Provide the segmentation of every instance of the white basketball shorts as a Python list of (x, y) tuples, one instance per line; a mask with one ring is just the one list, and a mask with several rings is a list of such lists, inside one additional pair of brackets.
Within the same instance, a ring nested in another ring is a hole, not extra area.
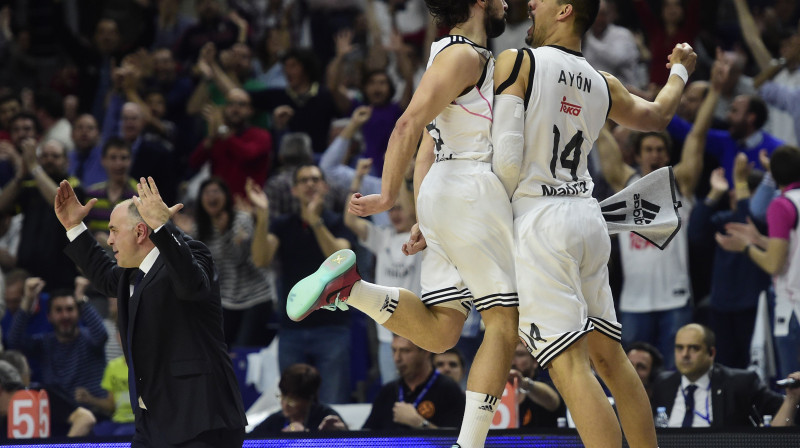
[(426, 255), (423, 259), (421, 276), (422, 300), (427, 306), (444, 306), (457, 309), (468, 315), (471, 300), (479, 312), (495, 306), (518, 306), (517, 290), (515, 285), (513, 252), (512, 211), (506, 192), (500, 181), (491, 171), (491, 164), (469, 160), (449, 160), (434, 163), (421, 185), (417, 203), (417, 213), (421, 230), (427, 241)]
[(522, 197), (513, 202), (517, 285), (520, 299), (520, 336), (542, 367), (547, 368), (552, 360), (589, 331), (596, 330), (619, 342), (621, 335), (621, 327), (616, 318), (608, 277), (607, 264), (610, 252), (610, 238), (597, 201), (592, 198), (562, 197)]

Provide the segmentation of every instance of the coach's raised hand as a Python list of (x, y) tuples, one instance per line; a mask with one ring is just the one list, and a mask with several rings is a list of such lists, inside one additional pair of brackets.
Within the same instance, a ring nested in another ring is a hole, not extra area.
[(57, 218), (67, 231), (80, 224), (97, 201), (95, 197), (88, 201), (86, 205), (81, 205), (72, 187), (67, 180), (62, 180), (58, 187), (54, 203), (54, 208)]
[(164, 224), (176, 213), (183, 208), (183, 204), (179, 203), (169, 207), (165, 204), (160, 195), (156, 185), (152, 177), (145, 178), (141, 177), (139, 183), (137, 184), (138, 196), (133, 198), (134, 203), (139, 213), (144, 221), (150, 228), (155, 230)]

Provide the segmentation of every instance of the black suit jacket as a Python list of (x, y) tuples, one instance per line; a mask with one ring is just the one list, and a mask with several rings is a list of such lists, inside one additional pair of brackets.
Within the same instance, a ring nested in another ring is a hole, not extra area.
[[(746, 370), (729, 368), (718, 364), (714, 364), (710, 375), (712, 420), (710, 424), (711, 428), (752, 427), (752, 423), (748, 417), (751, 416), (758, 423), (762, 415), (775, 415), (783, 403), (783, 397), (767, 388), (755, 372)], [(681, 383), (681, 374), (676, 371), (662, 373), (653, 384), (653, 394), (651, 402), (654, 412), (657, 407), (664, 406), (670, 415)], [(759, 415), (755, 413), (753, 406), (757, 410)]]
[[(136, 390), (168, 442), (176, 444), (189, 440), (206, 430), (243, 428), (246, 424), (241, 396), (223, 338), (221, 307), (217, 272), (209, 250), (205, 245), (188, 237), (168, 222), (150, 237), (160, 252), (153, 266), (137, 288), (133, 297), (129, 297), (130, 281), (139, 270), (121, 268), (105, 253), (88, 232), (84, 232), (66, 247), (66, 252), (84, 272), (99, 291), (119, 300), (118, 324), (123, 350), (130, 367), (132, 359), (136, 376)], [(132, 405), (138, 419), (142, 411), (135, 401)], [(132, 354), (128, 349), (129, 325), (131, 329)]]

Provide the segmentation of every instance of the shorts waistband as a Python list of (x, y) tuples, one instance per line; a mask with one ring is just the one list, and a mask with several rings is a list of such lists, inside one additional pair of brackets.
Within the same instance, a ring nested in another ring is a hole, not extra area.
[(560, 196), (556, 197), (544, 196), (521, 196), (516, 198), (512, 202), (512, 209), (515, 216), (530, 210), (551, 204), (578, 203), (583, 204), (583, 206), (590, 206), (597, 203), (596, 199), (592, 197), (570, 196)]
[(491, 163), (487, 162), (478, 161), (470, 159), (452, 159), (433, 163), (430, 170), (431, 172), (438, 171), (445, 173), (470, 173), (491, 171), (492, 167)]

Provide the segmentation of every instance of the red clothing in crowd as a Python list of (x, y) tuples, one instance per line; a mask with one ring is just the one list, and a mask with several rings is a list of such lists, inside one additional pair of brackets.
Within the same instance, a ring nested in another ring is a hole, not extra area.
[(270, 159), (272, 148), (272, 138), (269, 132), (263, 129), (252, 126), (236, 134), (231, 134), (226, 139), (217, 139), (209, 150), (205, 146), (205, 141), (200, 143), (191, 155), (189, 163), (192, 168), (196, 169), (202, 166), (206, 161), (210, 160), (212, 175), (220, 177), (227, 183), (232, 195), (246, 197), (245, 188), (246, 177), (250, 177), (259, 185), (264, 185), (270, 168)]

